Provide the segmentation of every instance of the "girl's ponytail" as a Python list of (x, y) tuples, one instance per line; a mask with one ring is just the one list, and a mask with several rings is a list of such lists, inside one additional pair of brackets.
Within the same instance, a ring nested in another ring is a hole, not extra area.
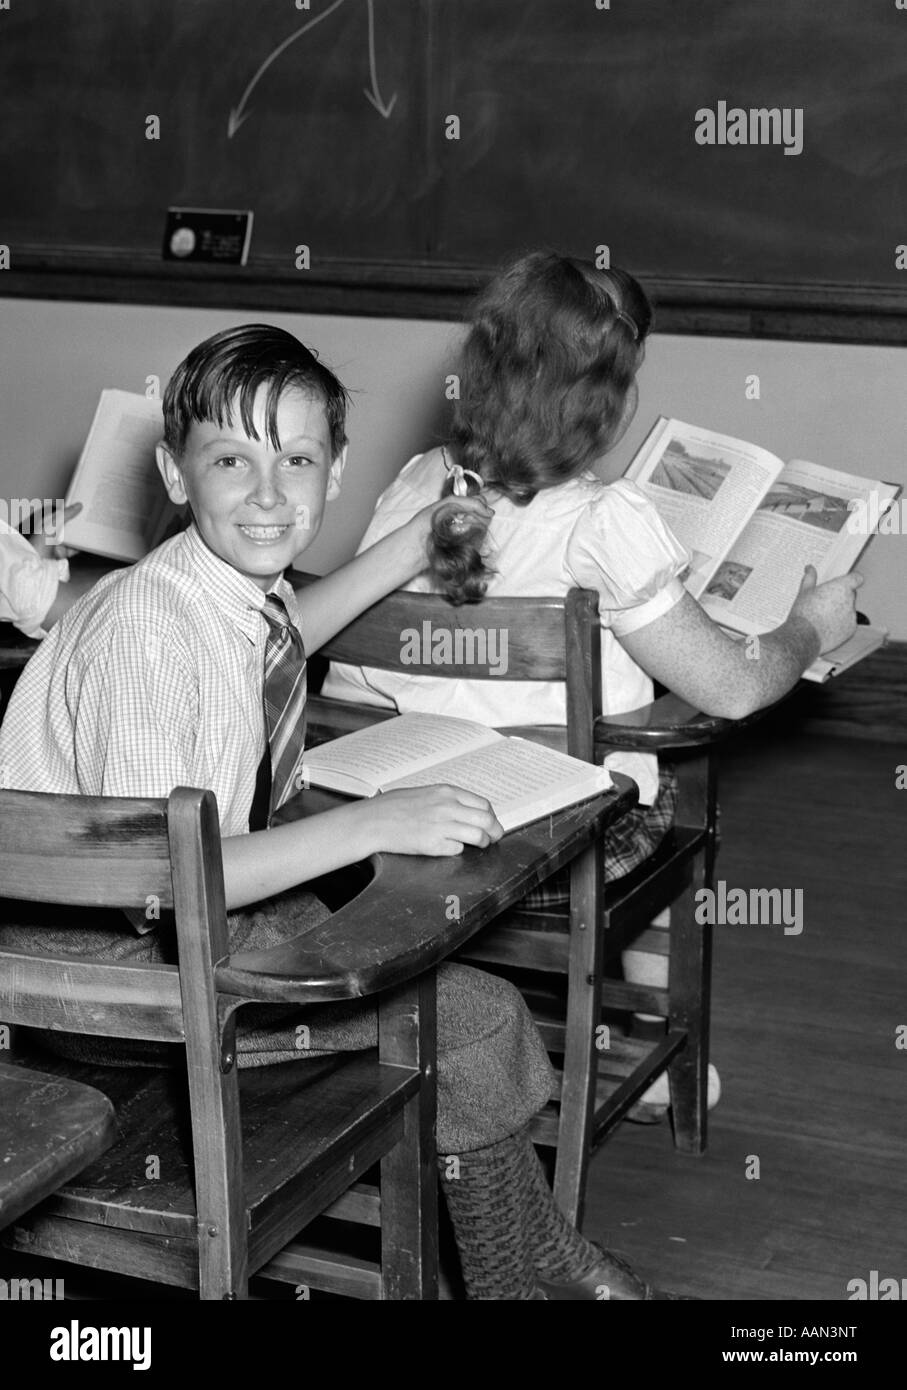
[[(458, 512), (452, 507), (439, 509), (433, 518), (428, 544), (429, 572), (435, 588), (446, 596), (453, 606), (478, 602), (484, 597), (491, 571), (485, 564), (483, 548), (489, 523), (470, 513)], [(458, 464), (448, 465), (446, 450), (442, 450), (445, 462), (451, 471), (442, 488), (441, 497), (473, 496), (482, 491), (482, 480), (473, 470), (465, 470)]]

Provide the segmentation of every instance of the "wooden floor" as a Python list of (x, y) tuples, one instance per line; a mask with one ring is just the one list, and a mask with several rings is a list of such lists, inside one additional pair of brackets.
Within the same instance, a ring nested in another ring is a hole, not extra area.
[[(782, 730), (727, 755), (721, 781), (722, 841), (717, 874), (730, 887), (803, 888), (803, 934), (785, 936), (781, 926), (715, 926), (712, 1055), (721, 1075), (723, 1098), (711, 1113), (708, 1153), (696, 1159), (674, 1153), (669, 1127), (626, 1124), (594, 1160), (584, 1230), (628, 1257), (658, 1285), (709, 1300), (847, 1300), (850, 1279), (907, 1275), (907, 1051), (896, 1048), (896, 1029), (907, 1024), (907, 974), (904, 970), (907, 890), (907, 792), (895, 789), (896, 766), (907, 754), (891, 744), (791, 735)], [(759, 1180), (745, 1176), (752, 1155), (759, 1160)]]

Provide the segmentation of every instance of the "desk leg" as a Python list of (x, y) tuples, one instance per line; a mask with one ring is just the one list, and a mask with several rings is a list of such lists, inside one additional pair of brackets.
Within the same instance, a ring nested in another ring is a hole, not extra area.
[(436, 1104), (436, 983), (434, 970), (379, 998), (379, 1061), (418, 1070), (421, 1080), (418, 1091), (404, 1107), (404, 1134), (396, 1147), (381, 1160), (381, 1238), (384, 1299), (433, 1301), (438, 1299), (438, 1186), (435, 1132)]

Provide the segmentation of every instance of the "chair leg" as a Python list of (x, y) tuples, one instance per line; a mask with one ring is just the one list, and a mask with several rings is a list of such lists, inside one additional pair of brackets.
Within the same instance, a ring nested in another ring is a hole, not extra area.
[(712, 927), (695, 921), (695, 894), (703, 884), (706, 858), (700, 854), (696, 860), (691, 884), (672, 906), (669, 993), (669, 1029), (686, 1031), (687, 1043), (669, 1067), (669, 1079), (675, 1147), (686, 1154), (702, 1154), (707, 1144), (707, 1096), (709, 1041)]
[(417, 1093), (404, 1105), (402, 1138), (380, 1162), (381, 1254), (383, 1300), (433, 1301), (438, 1299), (438, 1183), (435, 1140), (436, 1094), (436, 1005), (435, 972), (430, 972), (379, 998), (379, 1056), (381, 1063), (419, 1069), (421, 1080)]
[(598, 1067), (597, 1032), (601, 1009), (604, 916), (600, 909), (603, 874), (601, 847), (593, 843), (571, 866), (571, 903), (565, 1050), (553, 1195), (567, 1219), (577, 1228), (582, 1221), (588, 1165), (590, 1160)]

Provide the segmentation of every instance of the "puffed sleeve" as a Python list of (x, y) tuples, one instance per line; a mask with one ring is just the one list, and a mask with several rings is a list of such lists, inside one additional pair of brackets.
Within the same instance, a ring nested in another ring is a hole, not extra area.
[(624, 479), (602, 488), (577, 521), (565, 550), (565, 568), (570, 579), (580, 587), (599, 590), (602, 622), (619, 637), (642, 628), (669, 611), (685, 593), (680, 577), (690, 562), (689, 555), (657, 513), (656, 508), (636, 485)]

